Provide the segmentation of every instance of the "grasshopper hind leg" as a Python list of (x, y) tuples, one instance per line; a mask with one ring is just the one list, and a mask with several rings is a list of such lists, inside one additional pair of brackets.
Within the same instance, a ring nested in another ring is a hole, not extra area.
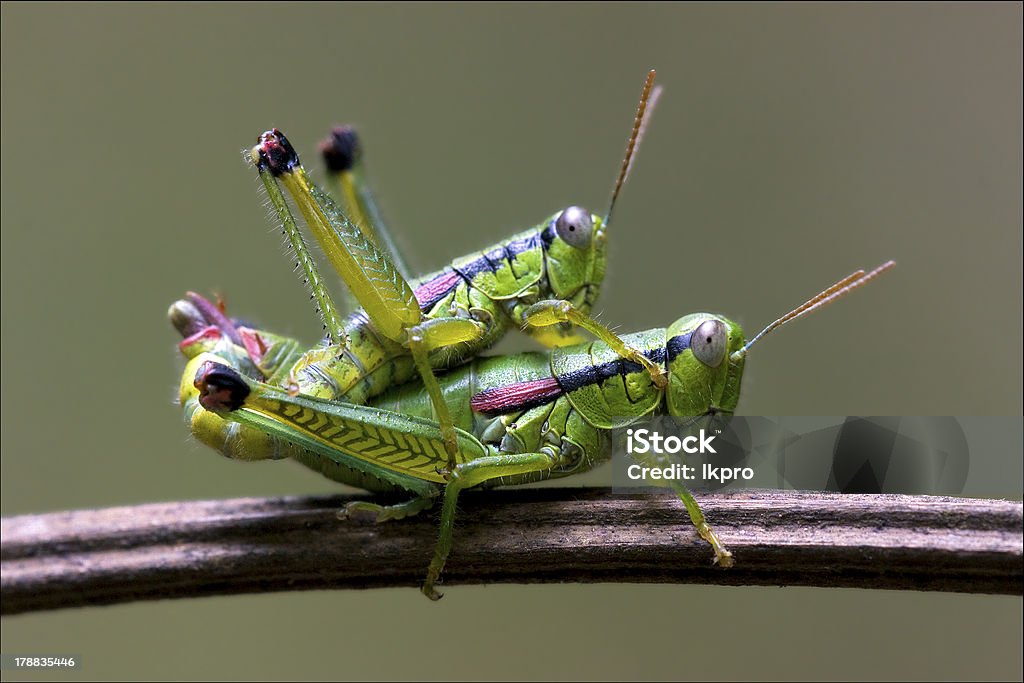
[[(432, 400), (448, 457), (448, 470), (453, 468), (459, 456), (455, 429), (428, 358), (428, 353), (433, 350), (479, 340), (487, 330), (475, 321), (463, 318), (430, 319), (425, 316), (413, 290), (388, 253), (378, 246), (376, 233), (372, 230), (363, 231), (350, 220), (335, 201), (313, 183), (302, 166), (297, 154), (284, 135), (275, 129), (261, 135), (250, 155), (289, 236), (295, 233), (294, 244), (299, 244), (301, 235), (291, 229), (295, 222), (284, 198), (285, 190), (290, 194), (327, 259), (345, 282), (349, 291), (362, 308), (378, 334), (407, 348)], [(325, 325), (337, 345), (345, 346), (346, 338), (343, 326), (333, 326), (325, 311), (334, 308), (328, 296), (318, 297), (320, 289), (313, 288)], [(354, 195), (342, 201), (351, 209), (369, 208), (369, 204)], [(315, 270), (300, 259), (299, 263), (306, 271), (307, 279), (314, 278)]]

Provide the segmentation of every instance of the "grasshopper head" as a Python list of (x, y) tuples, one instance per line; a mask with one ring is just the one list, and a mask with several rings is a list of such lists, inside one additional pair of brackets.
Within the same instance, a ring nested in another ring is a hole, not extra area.
[(605, 273), (606, 253), (605, 221), (599, 216), (590, 213), (578, 206), (570, 206), (551, 217), (542, 233), (546, 248), (548, 281), (551, 289), (551, 298), (568, 300), (584, 312), (588, 312), (596, 299)]
[(611, 223), (612, 214), (619, 194), (628, 176), (635, 154), (661, 90), (654, 87), (655, 72), (652, 70), (647, 74), (631, 132), (627, 142), (626, 152), (613, 188), (609, 206), (603, 218), (578, 206), (571, 206), (552, 216), (542, 234), (545, 244), (548, 263), (547, 273), (552, 292), (552, 298), (568, 300), (584, 313), (588, 313), (597, 297), (604, 277), (606, 262), (605, 245), (605, 231)]
[(743, 330), (736, 324), (721, 316), (705, 313), (695, 313), (681, 318), (667, 329), (667, 364), (669, 379), (667, 392), (668, 412), (675, 416), (693, 416), (711, 413), (733, 413), (738, 402), (741, 379), (745, 358), (742, 354), (732, 355), (744, 347)]

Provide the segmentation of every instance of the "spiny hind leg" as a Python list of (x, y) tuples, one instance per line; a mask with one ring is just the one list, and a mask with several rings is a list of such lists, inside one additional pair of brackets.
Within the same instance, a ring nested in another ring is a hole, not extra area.
[(350, 125), (334, 127), (330, 133), (320, 144), (321, 155), (327, 170), (330, 185), (340, 201), (343, 213), (380, 249), (388, 255), (402, 276), (408, 279), (413, 271), (408, 267), (382, 216), (370, 186), (366, 179), (362, 161), (363, 155), (362, 145), (356, 132)]
[[(309, 457), (297, 457), (301, 462), (340, 482), (358, 485), (366, 476), (378, 479), (391, 488), (421, 498), (431, 499), (437, 496), (444, 481), (436, 470), (447, 463), (440, 438), (435, 435), (436, 424), (427, 420), (362, 405), (328, 401), (305, 395), (291, 396), (286, 389), (257, 382), (242, 375), (215, 356), (208, 354), (197, 357), (192, 383), (199, 405), (223, 418), (267, 433), (292, 444)], [(482, 457), (487, 451), (470, 433), (457, 431), (459, 449), (470, 459)], [(369, 508), (386, 518), (408, 515), (423, 503), (411, 502), (387, 511)], [(409, 454), (397, 468), (385, 461), (386, 456)], [(338, 472), (333, 465), (341, 465), (345, 471)]]
[[(305, 218), (307, 226), (321, 246), (324, 254), (363, 308), (377, 333), (408, 348), (433, 404), (442, 431), (449, 471), (457, 463), (458, 444), (454, 426), (428, 358), (429, 351), (480, 339), (484, 333), (484, 327), (475, 321), (463, 318), (426, 319), (414, 292), (391, 259), (376, 245), (371, 232), (365, 233), (352, 223), (334, 200), (312, 182), (303, 168), (295, 151), (282, 133), (275, 129), (263, 134), (251, 152), (251, 159), (259, 171), (270, 198), (286, 227), (295, 224), (282, 192), (288, 192)], [(345, 332), (342, 327), (334, 336), (337, 345)]]

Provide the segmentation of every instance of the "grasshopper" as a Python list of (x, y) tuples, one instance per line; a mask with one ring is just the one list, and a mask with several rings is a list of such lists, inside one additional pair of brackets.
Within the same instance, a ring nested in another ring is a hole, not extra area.
[[(365, 178), (359, 142), (352, 128), (336, 128), (320, 146), (340, 207), (309, 180), (287, 138), (275, 130), (265, 133), (246, 157), (255, 164), (325, 327), (326, 344), (306, 351), (299, 342), (240, 324), (200, 295), (191, 292), (170, 307), (169, 318), (185, 339), (178, 346), (188, 359), (208, 350), (221, 354), (249, 376), (307, 395), (357, 404), (419, 374), (434, 402), (451, 465), (455, 456), (454, 426), (433, 376), (433, 369), (452, 367), (481, 351), (516, 326), (548, 346), (577, 342), (573, 324), (588, 330), (647, 367), (655, 382), (665, 383), (656, 367), (588, 315), (603, 280), (605, 260), (605, 231), (660, 92), (651, 70), (647, 76), (609, 206), (603, 219), (572, 205), (541, 224), (488, 249), (454, 260), (447, 268), (406, 283), (407, 268), (394, 246)], [(222, 420), (213, 413), (186, 411), (192, 433), (202, 442), (236, 459), (260, 457), (268, 442), (264, 433)], [(369, 304), (343, 320), (327, 290), (278, 184), (290, 191), (333, 265), (344, 275), (354, 302)], [(445, 346), (461, 333), (468, 335), (466, 341)], [(406, 321), (395, 326), (396, 313)], [(400, 326), (418, 319), (413, 328)]]
[[(601, 340), (537, 353), (479, 358), (442, 376), (438, 385), (456, 423), (458, 461), (452, 467), (433, 415), (432, 399), (417, 382), (394, 388), (362, 406), (299, 393), (247, 377), (246, 354), (222, 337), (217, 341), (226, 353), (199, 352), (188, 364), (181, 380), (181, 402), (194, 421), (210, 414), (255, 430), (266, 438), (261, 451), (249, 453), (253, 458), (292, 458), (339, 482), (378, 492), (406, 492), (412, 499), (389, 507), (367, 502), (350, 503), (341, 516), (368, 516), (379, 522), (416, 513), (443, 498), (439, 538), (421, 591), (435, 601), (442, 595), (435, 588), (451, 548), (458, 493), (468, 488), (520, 484), (581, 473), (610, 457), (610, 429), (628, 425), (648, 415), (696, 416), (733, 413), (737, 404), (746, 357), (753, 345), (772, 331), (838, 299), (894, 266), (891, 260), (868, 273), (857, 270), (768, 325), (747, 342), (740, 327), (721, 315), (698, 313), (684, 316), (668, 327), (626, 336), (623, 341), (668, 375), (664, 387), (655, 383), (644, 366)], [(708, 524), (695, 498), (681, 483), (672, 482), (700, 536), (712, 546), (717, 565), (731, 567), (734, 559)], [(283, 349), (291, 343), (269, 335)]]
[[(327, 147), (329, 167), (338, 172), (343, 208), (311, 181), (286, 137), (276, 129), (263, 133), (250, 155), (316, 301), (328, 342), (295, 358), (286, 380), (290, 393), (359, 404), (418, 375), (434, 409), (451, 469), (457, 462), (458, 444), (454, 422), (433, 371), (457, 366), (489, 347), (513, 327), (523, 329), (549, 347), (579, 340), (571, 331), (576, 327), (587, 330), (642, 367), (663, 387), (665, 381), (658, 367), (589, 315), (605, 272), (605, 232), (657, 96), (653, 70), (648, 74), (607, 213), (602, 217), (572, 205), (538, 225), (486, 250), (452, 261), (451, 266), (408, 283), (399, 265), (377, 243), (390, 244), (390, 238), (378, 238), (371, 226), (380, 216), (358, 173), (347, 173), (358, 159), (342, 130)], [(301, 237), (284, 192), (290, 195), (329, 262), (345, 282), (361, 309), (342, 320)], [(172, 315), (181, 330), (207, 315), (184, 306)], [(259, 341), (242, 337), (255, 365), (263, 364)]]

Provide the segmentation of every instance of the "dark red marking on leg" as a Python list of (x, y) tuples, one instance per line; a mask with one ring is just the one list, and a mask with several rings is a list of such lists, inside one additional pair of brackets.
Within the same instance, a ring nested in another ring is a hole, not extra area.
[(263, 357), (268, 349), (268, 346), (260, 334), (254, 330), (247, 328), (241, 328), (239, 331), (244, 347), (254, 364), (259, 365), (262, 361)]
[(473, 410), (484, 415), (498, 415), (522, 411), (548, 403), (562, 396), (564, 392), (557, 379), (552, 377), (528, 381), (488, 389), (473, 396), (470, 401), (470, 405)]
[(232, 321), (219, 308), (204, 297), (192, 291), (186, 293), (186, 299), (198, 309), (208, 324), (216, 327), (236, 345), (243, 346), (242, 341), (237, 329)]
[(427, 311), (452, 291), (462, 278), (455, 270), (446, 270), (435, 278), (421, 284), (414, 292), (421, 309)]
[(214, 326), (209, 326), (187, 337), (180, 342), (178, 346), (181, 351), (186, 351), (190, 346), (206, 340), (210, 340), (215, 342), (223, 336), (220, 329)]

